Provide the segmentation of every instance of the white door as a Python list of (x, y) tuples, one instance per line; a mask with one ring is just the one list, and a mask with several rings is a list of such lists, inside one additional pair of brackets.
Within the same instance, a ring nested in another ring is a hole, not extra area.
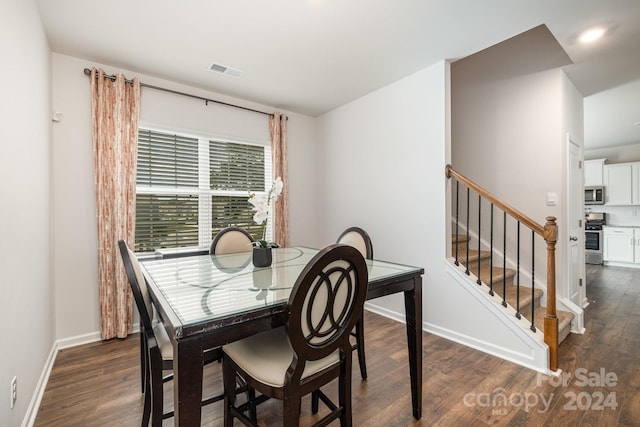
[(585, 283), (583, 279), (583, 275), (585, 259), (584, 254), (584, 236), (583, 221), (584, 217), (583, 206), (583, 172), (581, 166), (581, 148), (568, 136), (569, 153), (568, 194), (568, 235), (561, 232), (559, 236), (564, 236), (568, 241), (568, 287), (566, 295), (569, 299), (579, 307), (583, 307), (586, 303), (586, 296)]

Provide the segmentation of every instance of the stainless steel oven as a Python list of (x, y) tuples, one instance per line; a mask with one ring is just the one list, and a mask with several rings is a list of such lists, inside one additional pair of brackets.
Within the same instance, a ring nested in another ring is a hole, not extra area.
[(585, 262), (588, 264), (603, 264), (603, 233), (602, 229), (606, 222), (606, 213), (589, 213), (585, 222)]

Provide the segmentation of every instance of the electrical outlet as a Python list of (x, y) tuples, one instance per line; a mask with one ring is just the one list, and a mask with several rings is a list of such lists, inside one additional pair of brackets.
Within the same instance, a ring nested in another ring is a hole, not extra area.
[(10, 405), (11, 409), (13, 409), (15, 405), (15, 403), (17, 399), (17, 377), (13, 377), (12, 382), (11, 380), (10, 393), (11, 391), (10, 398)]

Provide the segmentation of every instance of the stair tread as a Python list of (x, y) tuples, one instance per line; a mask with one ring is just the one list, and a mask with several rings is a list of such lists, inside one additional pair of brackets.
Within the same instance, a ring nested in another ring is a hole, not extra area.
[[(514, 284), (511, 280), (516, 274), (515, 270), (506, 268), (506, 270), (501, 267), (492, 266), (490, 272), (487, 268), (488, 264), (484, 265), (481, 265), (479, 278), (485, 283), (488, 284), (493, 280), (494, 288), (497, 283), (501, 283), (506, 278), (508, 286)], [(470, 265), (470, 269), (477, 277), (477, 264), (475, 265)]]
[[(520, 286), (520, 312), (528, 318), (527, 314), (531, 312), (530, 305), (533, 300), (538, 300), (543, 296), (544, 292), (540, 289), (534, 289), (533, 294), (530, 287)], [(506, 298), (507, 303), (516, 309), (517, 307), (517, 290), (516, 286), (512, 285), (506, 287)], [(501, 286), (498, 290), (494, 285), (494, 292), (502, 297), (502, 290)]]
[[(515, 309), (517, 308), (517, 288), (511, 279), (516, 275), (516, 271), (512, 269), (493, 266), (488, 270), (488, 263), (485, 261), (491, 257), (489, 251), (479, 251), (481, 262), (479, 279), (488, 286), (491, 279), (493, 279), (493, 290), (497, 295), (502, 296), (503, 290), (503, 281), (506, 277), (507, 282), (505, 299), (507, 303)], [(529, 319), (531, 312), (531, 304), (533, 300), (535, 309), (534, 314), (535, 317), (534, 322), (537, 330), (544, 331), (544, 318), (546, 314), (546, 307), (539, 306), (539, 300), (545, 294), (542, 290), (537, 288), (533, 290), (533, 296), (531, 288), (524, 286), (520, 286), (520, 312), (523, 317)], [(558, 340), (560, 344), (567, 336), (570, 332), (572, 319), (575, 317), (573, 313), (560, 310), (556, 310), (556, 314), (558, 319)], [(477, 269), (478, 251), (469, 249), (469, 270), (477, 276)], [(466, 261), (466, 248), (462, 248), (459, 252), (463, 251)], [(463, 257), (458, 257), (459, 261), (462, 261)]]
[[(472, 266), (473, 262), (478, 260), (479, 257), (481, 260), (490, 259), (490, 252), (486, 251), (480, 251), (469, 248), (468, 255), (469, 265)], [(458, 254), (457, 258), (460, 263), (464, 264), (467, 259), (467, 251), (466, 247), (458, 247)], [(455, 258), (455, 246), (452, 250), (453, 251), (453, 255)]]
[[(565, 328), (570, 326), (571, 322), (575, 316), (570, 312), (560, 310), (556, 310), (556, 315), (558, 319), (558, 328), (560, 332)], [(546, 313), (546, 307), (538, 307), (535, 311), (535, 324), (538, 329), (543, 330), (544, 320)]]
[(456, 237), (458, 241), (460, 243), (465, 243), (470, 240), (470, 238), (469, 236), (468, 238), (466, 234), (452, 234), (451, 239), (452, 237), (452, 241), (455, 245)]

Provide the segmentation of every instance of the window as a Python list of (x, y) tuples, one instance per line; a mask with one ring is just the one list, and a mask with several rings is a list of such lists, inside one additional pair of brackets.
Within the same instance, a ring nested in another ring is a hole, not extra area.
[[(136, 222), (135, 251), (148, 252), (163, 248), (178, 247), (208, 246), (215, 234), (226, 226), (238, 226), (246, 229), (257, 238), (262, 228), (253, 222), (253, 211), (247, 200), (250, 192), (264, 192), (271, 183), (271, 156), (269, 147), (247, 143), (223, 141), (144, 129), (139, 129), (138, 140), (138, 157), (136, 187)], [(266, 230), (269, 236), (272, 230)]]

